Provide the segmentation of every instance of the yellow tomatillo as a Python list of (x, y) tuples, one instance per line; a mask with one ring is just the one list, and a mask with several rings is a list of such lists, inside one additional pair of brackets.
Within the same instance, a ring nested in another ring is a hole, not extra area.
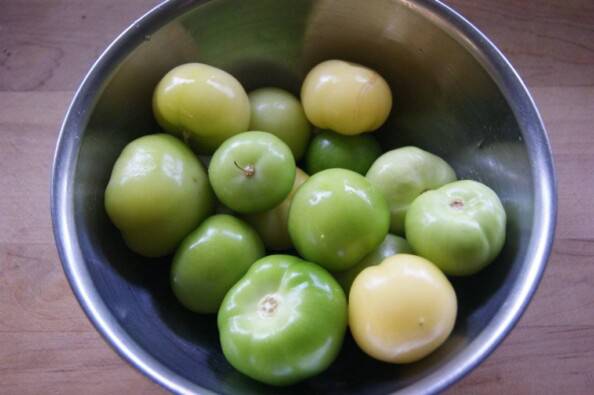
[(312, 124), (321, 129), (329, 129), (345, 135), (353, 135), (376, 130), (387, 120), (392, 107), (392, 96), (390, 88), (385, 80), (375, 71), (367, 67), (354, 63), (338, 60), (328, 60), (317, 65), (309, 72), (304, 81), (301, 90), (301, 100), (307, 117)]
[(349, 325), (354, 338), (361, 349), (376, 359), (393, 363), (410, 363), (422, 359), (441, 345), (448, 337), (454, 326), (457, 310), (457, 301), (454, 289), (446, 277), (435, 265), (421, 257), (405, 254), (399, 254), (386, 259), (379, 265), (370, 267), (362, 271), (353, 282), (349, 296)]

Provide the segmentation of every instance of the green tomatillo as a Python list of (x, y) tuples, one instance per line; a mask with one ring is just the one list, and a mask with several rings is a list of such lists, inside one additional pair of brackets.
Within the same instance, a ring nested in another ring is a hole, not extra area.
[(444, 160), (433, 154), (413, 146), (407, 146), (387, 152), (378, 158), (373, 164), (367, 173), (366, 178), (381, 191), (389, 204), (391, 217), (390, 224), (390, 232), (400, 235), (404, 235), (404, 223), (407, 210), (416, 197), (427, 190), (434, 189), (456, 180), (455, 172)]
[(380, 244), (388, 233), (389, 223), (389, 213), (387, 203), (379, 191), (364, 177), (352, 171), (343, 169), (328, 169), (314, 175), (301, 186), (293, 198), (289, 214), (289, 233), (296, 249), (305, 259), (319, 264), (331, 271), (343, 271), (353, 266)]
[(431, 261), (447, 274), (457, 276), (470, 275), (478, 272), (494, 260), (501, 250), (505, 241), (506, 213), (496, 193), (484, 184), (469, 179), (448, 184), (436, 190), (423, 193), (411, 204), (406, 217), (406, 233), (407, 239), (417, 254)]
[(209, 217), (193, 232), (186, 237), (175, 254), (171, 270), (171, 286), (177, 298), (186, 308), (199, 313), (216, 313), (226, 293), (247, 271), (252, 264), (264, 255), (264, 246), (258, 235), (250, 226), (238, 218), (228, 215), (221, 214)]
[(268, 384), (281, 386), (292, 384), (322, 372), (334, 361), (341, 347), (346, 328), (347, 316), (346, 297), (341, 287), (327, 271), (314, 264), (293, 256), (283, 255), (271, 255), (256, 261), (246, 274), (227, 294), (218, 313), (218, 326), (223, 353), (231, 365), (249, 377)]
[(110, 219), (121, 232), (128, 247), (138, 254), (149, 257), (163, 256), (172, 253), (184, 237), (191, 231), (213, 210), (214, 198), (204, 168), (190, 149), (177, 138), (166, 134), (155, 134), (141, 137), (129, 143), (115, 162), (105, 193), (105, 208)]
[(257, 131), (251, 131), (239, 134), (225, 141), (217, 150), (212, 157), (208, 169), (208, 176), (215, 194), (222, 203), (233, 210), (242, 213), (252, 213), (268, 210), (276, 206), (286, 198), (292, 189), (296, 172), (295, 160), (288, 146), (277, 137), (269, 133)]
[(306, 169), (310, 175), (326, 169), (335, 168), (342, 168), (351, 170), (363, 175), (366, 173), (372, 164), (381, 153), (381, 149), (379, 143), (370, 135), (364, 135), (348, 136), (328, 131), (323, 131), (313, 138), (308, 148), (306, 155)]
[(284, 90), (277, 88), (269, 87), (267, 88), (261, 88), (251, 92), (249, 96), (251, 111), (250, 130), (259, 130), (271, 133), (283, 140), (290, 148), (296, 160), (300, 159), (305, 151), (311, 132), (311, 126), (306, 117), (303, 109), (298, 99), (290, 93)]

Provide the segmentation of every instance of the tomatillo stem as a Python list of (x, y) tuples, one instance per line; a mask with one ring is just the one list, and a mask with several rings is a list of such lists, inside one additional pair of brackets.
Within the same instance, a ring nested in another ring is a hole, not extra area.
[(244, 167), (241, 167), (235, 160), (234, 162), (235, 166), (239, 169), (243, 171), (245, 176), (248, 177), (250, 177), (254, 175), (255, 173), (255, 167), (252, 165), (251, 164)]

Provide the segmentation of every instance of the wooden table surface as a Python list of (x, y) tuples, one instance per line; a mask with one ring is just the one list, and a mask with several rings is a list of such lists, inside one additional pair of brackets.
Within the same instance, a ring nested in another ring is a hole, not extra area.
[[(114, 37), (134, 19), (156, 4), (158, 0), (0, 0), (0, 394), (114, 394), (127, 392), (137, 394), (163, 393), (162, 389), (121, 360), (100, 337), (83, 314), (66, 281), (54, 246), (49, 213), (49, 179), (53, 153), (61, 121), (77, 85), (94, 60)], [(536, 100), (547, 127), (555, 156), (559, 191), (559, 212), (555, 245), (545, 276), (533, 301), (517, 327), (493, 355), (467, 377), (450, 389), (449, 393), (493, 394), (497, 393), (562, 394), (594, 394), (594, 0), (449, 0), (451, 4), (490, 37), (517, 68)]]

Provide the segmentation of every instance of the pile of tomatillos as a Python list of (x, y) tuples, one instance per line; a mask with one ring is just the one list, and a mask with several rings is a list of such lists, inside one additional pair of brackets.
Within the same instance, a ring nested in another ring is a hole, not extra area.
[[(148, 258), (173, 254), (170, 281), (175, 296), (186, 308), (200, 314), (218, 314), (218, 327), (223, 354), (231, 365), (249, 377), (273, 385), (289, 385), (322, 372), (336, 359), (348, 326), (358, 346), (371, 357), (390, 363), (410, 363), (429, 355), (445, 341), (454, 327), (457, 311), (456, 293), (446, 276), (472, 275), (494, 261), (505, 241), (506, 214), (497, 195), (488, 186), (472, 180), (457, 180), (454, 170), (440, 157), (411, 145), (383, 152), (371, 133), (385, 123), (393, 107), (390, 87), (378, 73), (362, 65), (331, 59), (312, 68), (301, 86), (301, 101), (288, 92), (277, 88), (261, 88), (247, 94), (239, 82), (227, 72), (201, 63), (180, 65), (166, 74), (154, 90), (153, 107), (155, 118), (167, 133), (147, 135), (128, 143), (115, 163), (105, 194), (105, 209), (131, 250)], [(198, 155), (208, 164), (207, 172)]]

